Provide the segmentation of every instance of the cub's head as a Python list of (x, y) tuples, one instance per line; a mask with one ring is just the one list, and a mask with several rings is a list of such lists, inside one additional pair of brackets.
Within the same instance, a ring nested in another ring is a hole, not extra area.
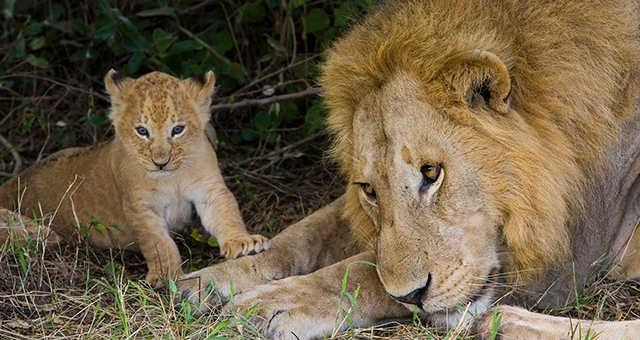
[(136, 79), (127, 78), (122, 73), (110, 70), (105, 78), (106, 89), (111, 96), (112, 109), (110, 116), (116, 131), (116, 138), (121, 140), (129, 152), (135, 156), (143, 168), (155, 174), (165, 174), (179, 168), (196, 140), (203, 138), (205, 125), (210, 117), (209, 109), (211, 102), (211, 95), (214, 89), (215, 79), (213, 72), (209, 71), (205, 75), (181, 80), (164, 73), (153, 72)]
[(430, 59), (432, 65), (411, 62), (398, 56), (398, 49), (390, 49), (387, 59), (358, 59), (359, 54), (339, 43), (325, 65), (321, 83), (326, 88), (325, 97), (330, 110), (329, 124), (336, 136), (334, 153), (349, 181), (346, 193), (345, 217), (349, 220), (361, 246), (376, 251), (379, 277), (388, 294), (412, 310), (416, 307), (438, 323), (455, 327), (461, 316), (460, 308), (468, 306), (471, 312), (482, 312), (497, 298), (500, 287), (532, 283), (551, 265), (567, 255), (569, 238), (566, 228), (568, 205), (581, 176), (561, 135), (551, 123), (518, 112), (524, 107), (514, 93), (509, 69), (501, 58), (490, 52), (475, 50), (462, 51)]

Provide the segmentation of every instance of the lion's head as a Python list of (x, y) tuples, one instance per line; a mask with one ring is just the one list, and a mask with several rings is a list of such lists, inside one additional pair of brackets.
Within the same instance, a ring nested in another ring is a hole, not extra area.
[(209, 108), (215, 81), (214, 73), (210, 71), (203, 76), (180, 80), (162, 72), (153, 72), (136, 79), (127, 78), (121, 73), (111, 70), (105, 78), (106, 87), (111, 96), (112, 108), (110, 116), (116, 131), (116, 140), (121, 141), (127, 151), (135, 155), (141, 167), (155, 175), (165, 175), (180, 167), (196, 139), (202, 138), (205, 126), (210, 117)]
[[(596, 174), (599, 159), (632, 106), (632, 88), (617, 88), (613, 79), (621, 79), (630, 68), (624, 58), (637, 62), (631, 47), (605, 46), (588, 60), (573, 58), (585, 52), (566, 42), (566, 34), (576, 34), (576, 40), (591, 38), (599, 22), (590, 22), (570, 33), (537, 32), (527, 36), (526, 27), (513, 28), (518, 11), (501, 3), (484, 3), (478, 8), (441, 2), (410, 1), (402, 4), (390, 2), (336, 44), (325, 63), (321, 80), (330, 112), (328, 123), (336, 137), (333, 152), (348, 179), (345, 214), (361, 247), (376, 250), (379, 277), (388, 293), (411, 308), (415, 305), (442, 323), (458, 322), (457, 306), (470, 305), (471, 310), (485, 310), (494, 299), (498, 286), (533, 284), (548, 268), (569, 255), (570, 219), (580, 208), (585, 178)], [(558, 22), (566, 9), (549, 8), (538, 19)], [(618, 48), (626, 57), (616, 59), (603, 50)], [(531, 39), (532, 46), (518, 46), (519, 39)], [(611, 75), (600, 71), (620, 69), (620, 74)]]

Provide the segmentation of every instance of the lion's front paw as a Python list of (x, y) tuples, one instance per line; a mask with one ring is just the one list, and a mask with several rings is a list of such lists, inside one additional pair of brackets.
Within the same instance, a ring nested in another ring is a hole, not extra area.
[[(501, 305), (490, 309), (480, 314), (474, 318), (471, 334), (477, 339), (482, 340), (495, 338), (518, 339), (569, 339), (572, 328), (572, 323), (570, 319), (561, 317), (557, 317), (544, 314), (531, 312), (523, 308)], [(581, 327), (580, 322), (576, 322), (575, 326)], [(584, 330), (588, 330), (589, 326), (587, 325)]]
[(155, 288), (162, 287), (168, 279), (174, 280), (178, 277), (183, 274), (182, 270), (179, 268), (171, 272), (166, 269), (159, 269), (156, 267), (151, 267), (148, 272), (146, 276), (145, 281), (151, 286)]
[(233, 237), (220, 246), (222, 254), (227, 258), (237, 258), (246, 255), (253, 255), (261, 252), (269, 248), (269, 239), (260, 235), (252, 235), (246, 234)]
[[(314, 285), (301, 277), (290, 277), (284, 279), (257, 286), (250, 290), (238, 295), (224, 307), (225, 311), (241, 312), (246, 315), (249, 321), (261, 334), (270, 339), (285, 339), (289, 340), (322, 338), (346, 330), (350, 322), (343, 321), (342, 314), (337, 305), (338, 297), (330, 294), (323, 290), (314, 289)], [(357, 316), (354, 312), (351, 320), (358, 325)]]

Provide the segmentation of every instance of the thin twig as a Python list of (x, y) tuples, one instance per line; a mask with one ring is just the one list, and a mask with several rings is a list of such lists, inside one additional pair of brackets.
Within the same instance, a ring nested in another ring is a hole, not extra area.
[(53, 79), (41, 76), (29, 74), (22, 74), (19, 73), (15, 74), (11, 74), (0, 76), (0, 79), (4, 79), (8, 78), (17, 77), (30, 78), (43, 80), (61, 86), (65, 87), (65, 88), (93, 95), (104, 101), (109, 101), (109, 98), (105, 95), (89, 90), (77, 87), (57, 81)]
[(280, 154), (285, 153), (310, 141), (324, 134), (324, 131), (319, 131), (311, 135), (298, 141), (281, 148), (277, 150), (275, 150), (263, 155), (246, 159), (235, 164), (238, 166), (243, 166), (251, 163), (257, 161), (266, 159)]
[(265, 80), (284, 72), (299, 65), (310, 61), (324, 54), (323, 53), (319, 53), (292, 64), (290, 64), (278, 70), (266, 75), (259, 78), (255, 79), (248, 84), (243, 87), (234, 93), (241, 93), (241, 92)]
[(15, 165), (12, 174), (13, 176), (17, 175), (20, 171), (22, 167), (23, 161), (20, 155), (14, 146), (6, 139), (2, 136), (0, 134), (0, 143), (2, 143), (5, 147), (12, 155), (13, 156), (15, 161)]
[(188, 8), (182, 10), (177, 13), (179, 15), (183, 15), (197, 10), (201, 8), (205, 7), (218, 1), (219, 0), (207, 0)]
[(194, 40), (201, 45), (211, 53), (217, 58), (229, 66), (232, 62), (227, 58), (222, 55), (221, 56), (218, 52), (205, 42), (196, 35), (185, 28), (179, 25), (176, 27), (180, 30), (190, 38)]
[(313, 87), (306, 90), (299, 92), (269, 97), (267, 98), (246, 100), (234, 103), (212, 105), (211, 108), (213, 111), (218, 110), (230, 110), (239, 108), (247, 106), (261, 106), (275, 102), (283, 101), (288, 100), (300, 98), (311, 95), (321, 94), (325, 89), (318, 87)]

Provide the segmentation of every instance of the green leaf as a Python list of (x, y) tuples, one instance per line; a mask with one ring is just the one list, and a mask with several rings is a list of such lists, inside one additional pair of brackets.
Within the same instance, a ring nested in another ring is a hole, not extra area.
[(319, 129), (323, 126), (324, 118), (324, 110), (322, 106), (317, 102), (310, 107), (305, 116), (305, 122), (303, 126), (303, 132), (306, 137), (310, 135)]
[(40, 34), (42, 31), (43, 26), (42, 23), (38, 22), (34, 20), (34, 21), (29, 22), (25, 30), (26, 33), (32, 36), (36, 36)]
[(25, 54), (25, 47), (26, 43), (24, 38), (20, 38), (12, 48), (8, 51), (6, 56), (7, 60), (11, 60), (17, 58), (24, 58)]
[(283, 45), (276, 39), (265, 33), (264, 36), (266, 36), (268, 44), (277, 51), (282, 52), (286, 52), (286, 47)]
[[(279, 103), (280, 105), (280, 109), (278, 115), (286, 124), (290, 124), (299, 114), (299, 109), (297, 105), (292, 101), (284, 101)], [(274, 124), (274, 128), (278, 126)]]
[(257, 23), (261, 22), (264, 18), (266, 11), (264, 7), (260, 1), (255, 1), (246, 4), (242, 15), (242, 20), (249, 23)]
[(215, 33), (214, 37), (213, 42), (211, 46), (215, 51), (222, 55), (234, 48), (233, 42), (233, 38), (231, 34), (228, 30), (222, 30), (222, 31)]
[(375, 1), (373, 0), (357, 0), (357, 2), (358, 6), (362, 8), (365, 12), (369, 12), (370, 11), (374, 8), (375, 4)]
[(244, 73), (243, 70), (242, 65), (236, 62), (234, 62), (229, 65), (229, 75), (233, 77), (238, 78), (242, 77)]
[(136, 12), (136, 16), (141, 17), (174, 17), (175, 15), (174, 9), (170, 7), (161, 7), (157, 8), (146, 10), (141, 11), (137, 13)]
[(176, 40), (171, 34), (159, 28), (158, 28), (153, 31), (153, 38), (156, 51), (161, 54)]
[(70, 56), (70, 60), (74, 62), (81, 63), (85, 61), (93, 58), (96, 56), (96, 52), (94, 50), (90, 49), (83, 48), (83, 49), (78, 50), (75, 52)]
[(254, 119), (255, 126), (257, 131), (261, 133), (268, 129), (270, 125), (271, 121), (271, 117), (269, 113), (264, 110), (260, 110), (256, 115)]
[(135, 51), (133, 55), (129, 60), (127, 64), (127, 70), (129, 74), (132, 74), (136, 72), (140, 67), (145, 58), (145, 53), (141, 51)]
[(101, 26), (97, 29), (93, 35), (93, 39), (94, 43), (98, 43), (111, 39), (114, 35), (117, 28), (117, 24), (113, 23), (108, 23), (108, 24)]
[(186, 40), (178, 42), (172, 46), (168, 53), (170, 55), (189, 51), (198, 50), (202, 49), (202, 45), (201, 45), (195, 41), (191, 40)]
[(138, 48), (149, 51), (153, 48), (146, 38), (140, 34), (136, 26), (127, 18), (121, 14), (119, 10), (114, 8), (111, 11), (114, 16), (123, 24), (120, 27), (122, 32), (135, 43)]
[(46, 42), (45, 38), (41, 36), (41, 37), (34, 38), (29, 44), (29, 48), (32, 50), (38, 50), (44, 46)]
[(307, 33), (311, 33), (323, 29), (328, 26), (329, 26), (330, 22), (330, 18), (322, 9), (318, 8), (313, 8), (307, 15), (305, 18), (305, 28)]
[(14, 9), (15, 4), (16, 0), (3, 0), (3, 14), (6, 19), (10, 19), (13, 17)]
[(91, 126), (100, 125), (106, 121), (106, 118), (103, 116), (98, 115), (94, 115), (90, 117), (89, 117), (84, 121), (84, 125), (87, 126)]
[(296, 8), (305, 4), (306, 2), (306, 0), (291, 0), (290, 5), (292, 8)]
[(78, 19), (74, 19), (72, 22), (72, 26), (74, 31), (79, 34), (83, 36), (89, 36), (91, 32), (91, 31), (87, 26), (84, 21)]
[(43, 116), (42, 115), (38, 115), (40, 114), (36, 115), (36, 119), (39, 125), (44, 132), (47, 132), (47, 123)]
[(175, 295), (175, 293), (176, 295), (178, 290), (175, 282), (173, 281), (175, 280), (170, 279), (169, 282), (170, 291)]
[(47, 19), (54, 22), (58, 20), (62, 14), (63, 8), (60, 4), (53, 4), (52, 6), (48, 7), (46, 11)]
[(334, 26), (342, 26), (353, 21), (359, 17), (359, 13), (356, 9), (356, 4), (352, 2), (344, 2), (340, 7), (335, 10), (334, 17)]
[(28, 54), (26, 57), (26, 61), (31, 65), (42, 69), (48, 68), (49, 65), (47, 60), (46, 59), (42, 57), (38, 57), (32, 54)]
[(259, 136), (258, 132), (252, 129), (248, 128), (243, 128), (241, 134), (242, 132), (242, 138), (246, 141), (250, 141), (254, 140)]
[(32, 125), (34, 121), (37, 114), (37, 109), (36, 109), (32, 107), (27, 107), (25, 110), (27, 113), (24, 120), (21, 128), (20, 133), (22, 135), (28, 131)]

